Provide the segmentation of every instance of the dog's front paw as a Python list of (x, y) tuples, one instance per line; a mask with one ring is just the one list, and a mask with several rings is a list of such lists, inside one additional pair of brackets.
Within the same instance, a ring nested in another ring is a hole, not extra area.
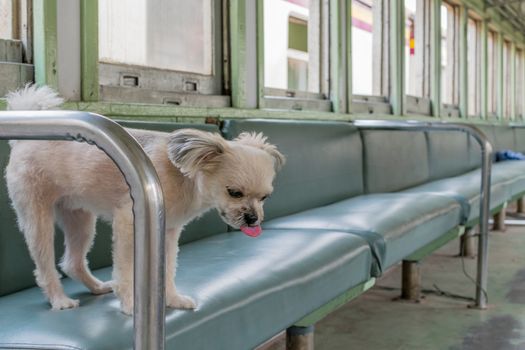
[(171, 307), (169, 308), (184, 309), (195, 309), (196, 305), (194, 301), (190, 298), (186, 296), (178, 294), (174, 294), (168, 295), (166, 298), (166, 306)]
[(113, 281), (108, 281), (106, 282), (102, 282), (90, 287), (90, 290), (92, 294), (97, 295), (104, 294), (112, 292), (113, 289), (112, 288)]
[(56, 298), (50, 301), (53, 310), (61, 310), (66, 309), (75, 308), (79, 306), (79, 300), (75, 299), (71, 299), (65, 296), (60, 298)]

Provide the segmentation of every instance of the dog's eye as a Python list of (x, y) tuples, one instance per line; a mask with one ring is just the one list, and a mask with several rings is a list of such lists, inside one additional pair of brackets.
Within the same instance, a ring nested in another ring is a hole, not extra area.
[(270, 195), (267, 195), (263, 196), (260, 200), (260, 201), (264, 201), (270, 197)]
[(227, 190), (229, 195), (234, 198), (241, 198), (243, 197), (243, 193), (240, 191), (228, 188)]

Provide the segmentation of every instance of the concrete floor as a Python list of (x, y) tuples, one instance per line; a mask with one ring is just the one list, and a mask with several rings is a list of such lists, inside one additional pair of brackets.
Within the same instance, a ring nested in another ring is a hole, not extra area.
[[(394, 300), (399, 294), (401, 279), (400, 266), (391, 270), (379, 280), (374, 288), (329, 316), (317, 324), (315, 336), (315, 349), (320, 350), (350, 350), (354, 349), (379, 350), (415, 349), (420, 350), (446, 349), (453, 350), (506, 350), (525, 349), (525, 226), (513, 226), (502, 232), (494, 231), (490, 233), (489, 244), (489, 285), (488, 292), (489, 308), (485, 310), (467, 309), (469, 301), (453, 297), (438, 295), (436, 288), (451, 294), (473, 298), (475, 286), (462, 272), (462, 259), (457, 257), (459, 241), (454, 240), (422, 262), (423, 288), (430, 291), (420, 303)], [(466, 271), (474, 278), (476, 261), (468, 258), (464, 260)]]

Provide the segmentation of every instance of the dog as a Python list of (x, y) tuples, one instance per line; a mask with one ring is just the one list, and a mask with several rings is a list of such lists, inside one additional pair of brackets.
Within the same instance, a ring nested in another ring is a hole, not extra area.
[[(61, 270), (68, 276), (81, 282), (95, 295), (114, 291), (120, 301), (122, 312), (129, 315), (133, 312), (133, 225), (132, 202), (129, 189), (121, 173), (111, 159), (95, 146), (77, 142), (17, 140), (11, 142), (11, 153), (5, 174), (9, 195), (34, 263), (36, 282), (42, 289), (53, 309), (77, 308), (79, 301), (67, 297), (60, 282), (60, 275), (55, 266), (54, 239), (54, 222), (64, 231), (65, 251), (60, 263)], [(258, 236), (261, 232), (260, 225), (264, 217), (263, 204), (273, 190), (272, 181), (285, 162), (285, 157), (259, 133), (242, 133), (234, 141), (227, 141), (218, 134), (190, 129), (183, 129), (168, 133), (140, 130), (126, 129), (139, 142), (151, 160), (159, 177), (164, 196), (166, 215), (166, 305), (172, 308), (193, 309), (197, 306), (192, 299), (177, 292), (175, 277), (179, 237), (184, 225), (215, 207), (225, 223), (251, 236)], [(93, 242), (97, 217), (110, 222), (113, 229), (113, 268), (112, 281), (103, 282), (96, 278), (89, 269), (86, 256)], [(6, 95), (8, 110), (25, 110), (56, 109), (63, 101), (55, 91), (46, 86), (31, 85)]]

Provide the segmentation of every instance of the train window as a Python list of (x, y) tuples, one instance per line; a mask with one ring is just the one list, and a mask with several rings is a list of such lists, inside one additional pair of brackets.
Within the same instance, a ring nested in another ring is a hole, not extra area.
[(496, 117), (496, 103), (497, 98), (496, 94), (497, 76), (497, 34), (493, 31), (488, 31), (488, 40), (487, 44), (488, 48), (488, 58), (487, 62), (488, 78), (488, 94), (487, 99), (488, 111), (489, 117)]
[(516, 100), (515, 98), (516, 104), (516, 117), (520, 119), (525, 119), (525, 89), (525, 57), (522, 50), (516, 50)]
[(125, 7), (119, 2), (108, 0), (99, 0), (99, 75), (101, 99), (125, 102), (139, 102), (162, 103), (181, 105), (203, 105), (211, 107), (229, 106), (229, 97), (221, 96), (223, 90), (222, 79), (222, 33), (221, 0), (163, 0), (152, 2), (145, 0), (128, 0)]
[(405, 90), (407, 95), (407, 113), (426, 114), (430, 114), (431, 110), (429, 96), (429, 80), (430, 72), (429, 57), (430, 59), (429, 35), (430, 27), (425, 19), (429, 16), (429, 10), (428, 2), (424, 0), (404, 0), (405, 10)]
[(504, 41), (503, 52), (503, 103), (503, 119), (509, 119), (514, 116), (511, 115), (511, 95), (513, 87), (512, 88), (511, 67), (512, 63), (511, 48), (512, 44), (508, 41)]
[(369, 95), (380, 95), (378, 82), (374, 80), (375, 71), (381, 67), (374, 61), (376, 57), (381, 56), (380, 37), (380, 33), (374, 30), (374, 21), (381, 18), (374, 18), (375, 1), (352, 0), (352, 24), (351, 28), (352, 40), (352, 90), (354, 94)]
[(385, 96), (388, 95), (388, 75), (385, 70), (388, 60), (387, 46), (388, 34), (386, 24), (387, 5), (384, 1), (370, 0), (352, 0), (352, 24), (351, 28), (352, 42), (352, 91), (353, 95), (352, 108), (352, 113), (390, 113), (390, 107)]
[(468, 19), (467, 36), (467, 53), (468, 87), (468, 112), (469, 116), (480, 116), (481, 112), (481, 35), (481, 23), (471, 18)]
[(328, 93), (325, 82), (328, 78), (328, 36), (328, 5), (326, 1), (316, 0), (264, 0), (263, 7), (264, 64), (262, 68), (264, 72), (264, 91), (260, 107), (270, 108), (317, 109), (328, 111), (332, 108), (326, 97)]
[(32, 47), (31, 0), (21, 0), (17, 1), (9, 0), (0, 0), (0, 97), (5, 95), (9, 91), (14, 90), (33, 80), (34, 73), (32, 53)]
[(458, 70), (459, 66), (459, 7), (443, 2), (441, 6), (441, 65), (442, 71), (441, 75), (442, 101), (444, 104), (457, 106), (459, 101), (459, 74)]
[(17, 29), (16, 22), (16, 14), (15, 16), (16, 10), (15, 5), (16, 3), (11, 0), (0, 0), (0, 39), (16, 39), (17, 35), (16, 34)]

